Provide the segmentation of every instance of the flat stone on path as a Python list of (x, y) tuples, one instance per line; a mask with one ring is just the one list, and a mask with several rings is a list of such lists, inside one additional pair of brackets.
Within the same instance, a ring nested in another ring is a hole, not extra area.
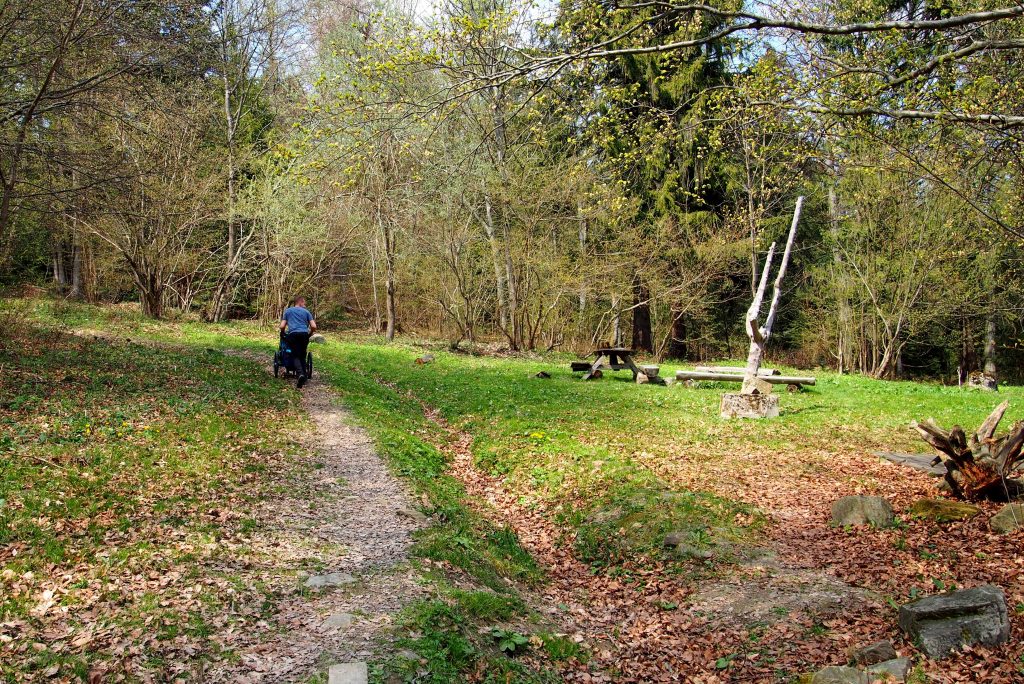
[(942, 463), (931, 465), (935, 455), (927, 454), (909, 454), (885, 452), (873, 452), (874, 455), (898, 465), (903, 465), (932, 476), (937, 477), (943, 477), (947, 472), (946, 468)]
[(1009, 533), (1024, 527), (1024, 505), (1017, 503), (1011, 503), (1006, 505), (990, 519), (989, 524), (993, 531), (1003, 534)]
[(902, 683), (906, 681), (912, 667), (912, 663), (910, 659), (905, 657), (901, 657), (885, 661), (869, 667), (866, 671), (875, 679), (885, 677), (890, 681)]
[(359, 663), (345, 663), (332, 665), (329, 669), (328, 678), (328, 684), (367, 684), (368, 680), (368, 669), (365, 663), (357, 662)]
[(853, 667), (835, 666), (830, 666), (824, 668), (813, 675), (811, 679), (811, 684), (870, 684), (871, 678), (869, 675)]
[(323, 625), (324, 629), (343, 629), (352, 625), (355, 621), (355, 617), (353, 614), (345, 612), (339, 612), (332, 615), (325, 619)]
[(894, 513), (891, 505), (886, 499), (876, 496), (853, 495), (841, 498), (832, 505), (831, 511), (832, 521), (835, 525), (843, 527), (847, 526), (872, 525), (879, 527), (888, 527), (894, 522)]
[(354, 576), (350, 574), (341, 572), (336, 572), (323, 575), (317, 575), (311, 576), (306, 580), (305, 585), (308, 588), (316, 589), (336, 587), (354, 583), (356, 580)]
[(851, 658), (857, 665), (864, 666), (869, 666), (893, 659), (897, 658), (898, 655), (891, 642), (887, 640), (883, 640), (865, 647), (855, 649), (851, 654)]
[(899, 613), (899, 625), (928, 657), (939, 659), (943, 658), (966, 645), (981, 644), (994, 647), (1009, 640), (1010, 628), (1005, 594), (999, 586), (985, 585), (975, 588), (930, 596), (901, 606)]

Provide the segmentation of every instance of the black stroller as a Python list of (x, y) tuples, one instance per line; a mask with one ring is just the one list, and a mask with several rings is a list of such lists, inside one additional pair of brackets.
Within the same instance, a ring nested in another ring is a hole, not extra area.
[[(277, 378), (282, 368), (284, 372), (284, 377), (294, 377), (298, 375), (299, 370), (298, 365), (287, 342), (285, 331), (281, 330), (280, 335), (279, 350), (274, 354), (273, 361), (274, 374)], [(306, 366), (307, 379), (313, 377), (313, 357), (312, 353), (307, 351), (305, 367)]]

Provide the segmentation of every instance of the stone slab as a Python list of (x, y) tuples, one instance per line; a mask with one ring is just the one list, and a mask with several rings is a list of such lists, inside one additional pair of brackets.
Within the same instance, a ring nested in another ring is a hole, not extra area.
[(305, 582), (305, 587), (313, 589), (318, 589), (341, 586), (354, 583), (356, 580), (351, 574), (339, 572), (322, 575), (314, 575), (309, 577)]
[(927, 656), (937, 659), (943, 658), (966, 645), (980, 644), (988, 646), (996, 646), (1009, 640), (1010, 628), (1005, 593), (999, 586), (984, 585), (974, 588), (929, 596), (901, 606), (899, 613), (899, 625)]
[(905, 466), (934, 477), (944, 477), (947, 471), (946, 467), (941, 463), (933, 466), (931, 464), (935, 457), (933, 454), (911, 454), (888, 452), (871, 452), (876, 456), (896, 464)]
[(332, 665), (329, 669), (328, 678), (328, 684), (368, 684), (368, 669), (366, 663), (358, 662), (353, 663), (345, 663)]

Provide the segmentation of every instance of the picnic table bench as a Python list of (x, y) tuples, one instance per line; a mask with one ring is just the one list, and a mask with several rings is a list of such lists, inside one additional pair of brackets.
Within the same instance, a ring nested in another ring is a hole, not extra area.
[(633, 358), (635, 351), (630, 349), (617, 347), (596, 349), (593, 353), (596, 359), (592, 362), (573, 362), (571, 366), (573, 372), (585, 372), (583, 380), (590, 380), (599, 372), (605, 370), (630, 370), (633, 374), (633, 379), (636, 380), (637, 376), (643, 372), (636, 364)]

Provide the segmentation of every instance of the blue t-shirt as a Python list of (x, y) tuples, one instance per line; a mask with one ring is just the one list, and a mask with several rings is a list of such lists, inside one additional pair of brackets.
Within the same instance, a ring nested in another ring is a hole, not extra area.
[(313, 319), (312, 315), (306, 308), (294, 306), (286, 309), (281, 317), (287, 324), (288, 333), (301, 332), (310, 332), (310, 323)]

